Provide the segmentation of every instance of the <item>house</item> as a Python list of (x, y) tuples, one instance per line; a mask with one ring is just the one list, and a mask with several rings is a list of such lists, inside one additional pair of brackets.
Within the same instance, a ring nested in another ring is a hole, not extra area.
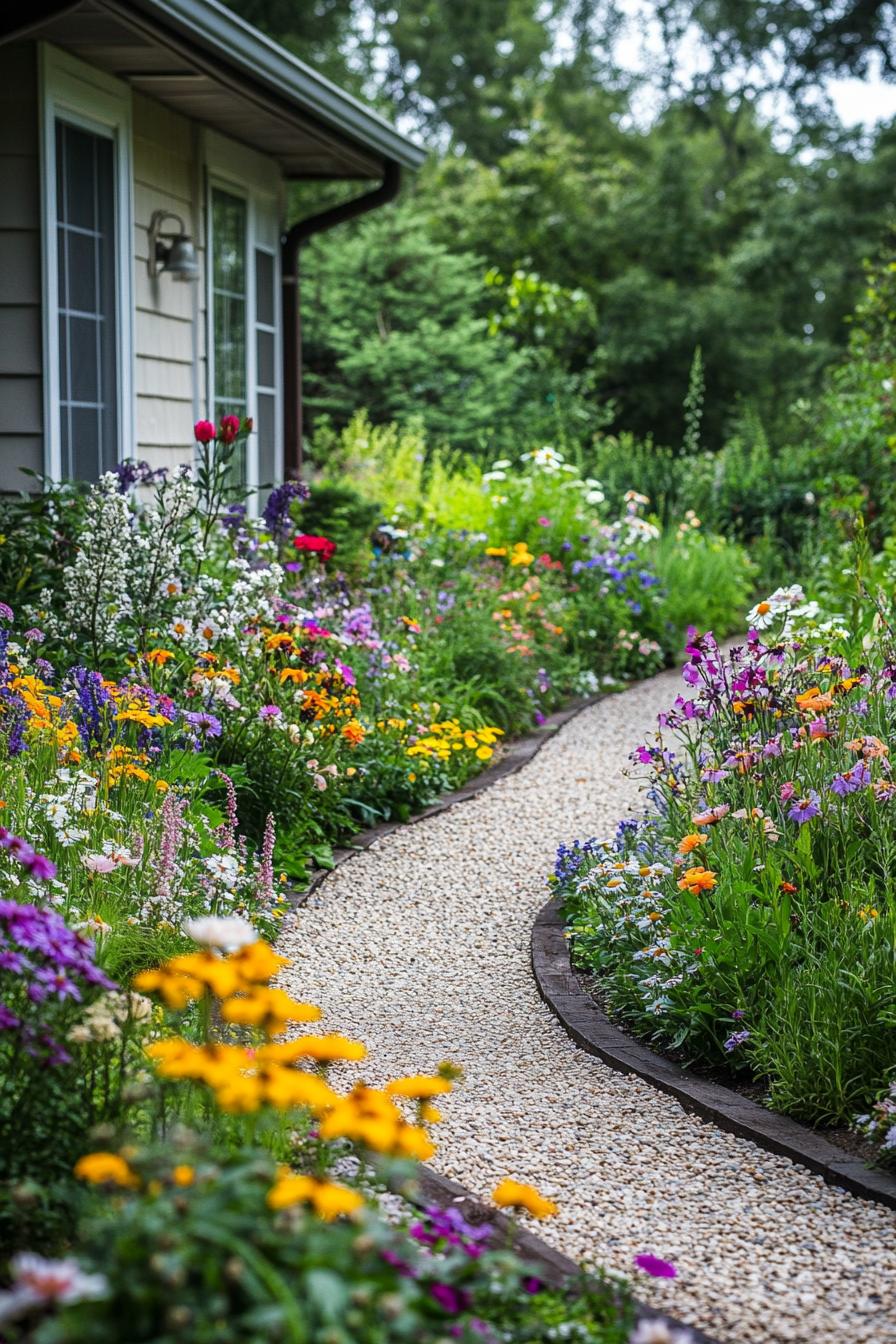
[[(227, 413), (252, 416), (256, 425), (239, 468), (248, 486), (270, 483), (298, 470), (302, 458), (298, 254), (306, 237), (392, 199), (404, 168), (419, 167), (424, 153), (368, 107), (345, 93), (213, 0), (6, 0), (0, 14), (0, 491), (28, 487), (20, 467), (55, 478), (93, 478), (126, 457), (140, 457), (157, 466), (191, 460), (193, 422)], [(360, 183), (345, 203), (307, 218), (284, 234), (287, 182), (341, 179)]]

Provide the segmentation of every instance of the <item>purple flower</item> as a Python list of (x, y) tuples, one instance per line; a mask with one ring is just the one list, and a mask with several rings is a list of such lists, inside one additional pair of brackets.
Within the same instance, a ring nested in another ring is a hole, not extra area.
[(217, 717), (206, 711), (186, 712), (183, 717), (190, 724), (204, 737), (220, 737), (222, 732), (222, 723)]
[(744, 1029), (735, 1032), (724, 1041), (723, 1048), (727, 1053), (731, 1053), (744, 1044), (750, 1039), (750, 1031)]
[(820, 815), (819, 796), (817, 792), (810, 789), (805, 797), (797, 800), (788, 812), (788, 817), (800, 825), (804, 824), (814, 817)]
[(349, 686), (356, 686), (356, 677), (352, 668), (338, 660), (336, 662), (336, 668), (340, 674), (345, 684)]
[(836, 776), (830, 786), (830, 790), (837, 795), (843, 796), (853, 793), (870, 784), (871, 780), (871, 771), (864, 760), (860, 760), (850, 769)]
[(430, 1295), (444, 1310), (453, 1315), (457, 1315), (469, 1305), (469, 1294), (446, 1283), (438, 1282), (430, 1285), (429, 1289)]
[(21, 1021), (9, 1008), (6, 1004), (0, 1001), (0, 1030), (13, 1030), (17, 1028), (21, 1025)]
[(740, 1009), (736, 1009), (732, 1011), (731, 1016), (733, 1020), (738, 1021), (743, 1019), (745, 1015), (745, 1010)]
[(650, 1253), (642, 1253), (633, 1257), (633, 1262), (635, 1266), (653, 1277), (660, 1278), (675, 1278), (678, 1272), (674, 1264)]
[(263, 512), (263, 518), (267, 528), (277, 540), (282, 540), (291, 524), (291, 505), (294, 500), (306, 500), (311, 492), (304, 483), (299, 481), (287, 481), (271, 490)]
[(14, 614), (12, 609), (6, 603), (0, 602), (0, 619), (3, 619), (11, 621), (14, 619)]
[(705, 782), (718, 783), (728, 777), (728, 771), (718, 768), (711, 768), (703, 771), (700, 776), (701, 781)]
[(278, 706), (273, 704), (268, 704), (261, 707), (258, 712), (258, 716), (261, 720), (266, 721), (273, 720), (281, 716), (282, 712)]
[(0, 847), (5, 849), (25, 868), (29, 875), (39, 881), (48, 880), (55, 876), (56, 866), (50, 859), (38, 853), (21, 837), (16, 836), (0, 825)]
[(34, 643), (43, 643), (45, 639), (44, 633), (39, 628), (31, 628), (26, 630), (24, 636), (27, 641)]

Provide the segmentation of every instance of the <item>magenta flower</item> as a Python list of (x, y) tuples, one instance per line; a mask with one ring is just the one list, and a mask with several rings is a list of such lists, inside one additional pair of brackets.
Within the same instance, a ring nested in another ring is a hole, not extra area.
[(650, 1253), (642, 1253), (633, 1257), (633, 1262), (635, 1266), (655, 1278), (675, 1278), (678, 1272), (676, 1266), (672, 1263)]
[(264, 721), (279, 718), (282, 712), (278, 706), (273, 704), (268, 704), (261, 707), (258, 712), (258, 717)]
[(786, 802), (793, 797), (796, 791), (795, 786), (792, 782), (789, 781), (784, 784), (781, 787), (779, 795), (782, 802)]

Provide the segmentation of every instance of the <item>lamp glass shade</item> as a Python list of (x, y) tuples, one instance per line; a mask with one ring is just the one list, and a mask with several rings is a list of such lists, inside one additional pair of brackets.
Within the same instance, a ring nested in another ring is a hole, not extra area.
[(169, 248), (163, 266), (164, 270), (180, 281), (187, 282), (197, 280), (199, 273), (199, 268), (194, 246), (192, 240), (187, 236), (183, 235), (174, 239)]

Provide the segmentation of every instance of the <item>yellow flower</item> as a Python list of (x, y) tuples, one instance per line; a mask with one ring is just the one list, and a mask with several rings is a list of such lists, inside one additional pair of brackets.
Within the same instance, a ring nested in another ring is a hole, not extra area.
[(289, 1021), (306, 1022), (319, 1020), (322, 1011), (317, 1006), (296, 1001), (282, 990), (267, 988), (258, 988), (244, 995), (226, 998), (221, 1005), (221, 1015), (224, 1020), (234, 1024), (261, 1027), (271, 1036), (279, 1035)]
[(395, 1079), (388, 1083), (385, 1090), (389, 1095), (413, 1099), (426, 1099), (451, 1091), (452, 1085), (448, 1079), (438, 1076), (416, 1075)]
[(170, 974), (163, 967), (139, 972), (132, 981), (133, 987), (141, 992), (158, 993), (172, 1010), (181, 1011), (188, 1003), (202, 998), (206, 992), (205, 985), (195, 978), (181, 974)]
[[(297, 1106), (304, 1107), (318, 1114), (322, 1114), (332, 1109), (340, 1100), (339, 1096), (317, 1075), (290, 1068), (274, 1067), (265, 1067), (261, 1081), (265, 1099), (278, 1110), (286, 1110)], [(260, 1059), (266, 1047), (258, 1052), (259, 1062), (264, 1064), (268, 1061)]]
[(171, 975), (185, 975), (200, 981), (217, 997), (226, 998), (242, 987), (242, 981), (238, 971), (229, 960), (220, 957), (209, 951), (198, 951), (177, 956), (164, 963), (161, 969)]
[(294, 1063), (301, 1058), (306, 1057), (324, 1063), (336, 1061), (359, 1061), (366, 1057), (367, 1051), (365, 1046), (360, 1042), (352, 1040), (338, 1033), (324, 1035), (306, 1035), (284, 1043), (263, 1047), (258, 1053), (261, 1060), (271, 1059), (284, 1064)]
[(167, 727), (171, 725), (171, 721), (162, 715), (153, 713), (145, 709), (133, 708), (119, 711), (115, 716), (117, 722), (134, 722), (145, 728), (162, 727)]
[(436, 1124), (441, 1122), (442, 1118), (442, 1114), (439, 1109), (429, 1102), (425, 1101), (421, 1104), (419, 1115), (422, 1122), (429, 1124)]
[(195, 1179), (195, 1172), (193, 1167), (188, 1164), (179, 1164), (172, 1169), (171, 1178), (173, 1183), (180, 1187), (186, 1187), (192, 1185)]
[(270, 946), (262, 939), (241, 948), (227, 959), (230, 966), (235, 969), (240, 978), (249, 985), (266, 982), (272, 978), (282, 969), (290, 965), (290, 959), (276, 954)]
[(487, 547), (485, 550), (485, 554), (489, 556), (499, 557), (503, 557), (507, 555), (507, 547)]
[(105, 1151), (99, 1151), (82, 1157), (76, 1163), (74, 1169), (75, 1176), (92, 1184), (111, 1184), (126, 1188), (136, 1188), (139, 1184), (139, 1179), (125, 1160), (118, 1154)]
[(148, 651), (145, 656), (148, 663), (154, 666), (163, 666), (175, 656), (173, 652), (162, 648), (156, 648)]
[(503, 1179), (492, 1194), (493, 1202), (500, 1207), (508, 1207), (524, 1210), (537, 1219), (543, 1219), (556, 1215), (558, 1211), (557, 1205), (540, 1194), (535, 1187), (509, 1179)]
[(477, 758), (484, 761), (490, 759), (494, 754), (493, 750), (487, 746), (483, 745), (478, 747), (475, 753)]
[(311, 1204), (319, 1217), (327, 1221), (350, 1214), (363, 1205), (363, 1197), (356, 1191), (336, 1183), (298, 1174), (282, 1175), (268, 1193), (267, 1202), (272, 1209), (281, 1209), (300, 1203)]

